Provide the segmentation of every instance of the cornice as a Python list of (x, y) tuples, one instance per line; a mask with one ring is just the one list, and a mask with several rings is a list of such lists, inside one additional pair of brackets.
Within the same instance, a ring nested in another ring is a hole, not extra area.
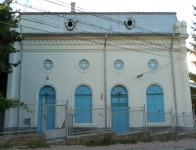
[[(52, 46), (58, 46), (69, 45), (71, 46), (76, 45), (74, 46), (79, 45), (77, 46), (84, 45), (86, 46), (91, 45), (104, 45), (105, 40), (24, 40), (22, 43), (23, 45), (28, 46), (47, 46), (45, 45)], [(161, 39), (153, 40), (149, 39), (142, 40), (138, 39), (132, 40), (125, 40), (121, 39), (123, 40), (107, 40), (107, 45), (115, 46), (116, 45), (141, 45), (158, 46), (165, 46), (169, 47), (171, 44), (171, 40), (169, 39)]]

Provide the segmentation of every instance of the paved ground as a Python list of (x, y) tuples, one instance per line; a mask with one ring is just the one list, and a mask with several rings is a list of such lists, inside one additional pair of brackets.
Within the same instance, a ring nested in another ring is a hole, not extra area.
[(54, 145), (50, 147), (52, 148), (37, 148), (40, 150), (87, 150), (85, 149), (90, 150), (196, 150), (196, 139), (190, 139), (188, 140), (181, 140), (177, 142), (173, 141), (165, 142), (154, 142), (146, 143), (128, 144), (118, 144), (114, 145), (104, 146), (88, 147), (80, 145), (78, 146), (60, 146)]

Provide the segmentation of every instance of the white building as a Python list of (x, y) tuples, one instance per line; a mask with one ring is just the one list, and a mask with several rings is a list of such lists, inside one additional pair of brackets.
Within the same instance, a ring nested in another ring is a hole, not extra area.
[[(20, 31), (25, 38), (22, 42), (22, 52), (10, 55), (10, 62), (21, 60), (21, 67), (14, 68), (14, 72), (8, 76), (7, 98), (17, 97), (21, 100), (32, 104), (41, 102), (43, 97), (45, 97), (45, 103), (56, 104), (63, 104), (68, 98), (69, 106), (76, 108), (86, 108), (92, 106), (102, 105), (103, 106), (112, 104), (112, 108), (128, 110), (128, 106), (132, 108), (145, 106), (146, 111), (151, 112), (163, 111), (173, 108), (173, 113), (190, 112), (192, 108), (191, 103), (187, 62), (185, 57), (187, 49), (185, 45), (185, 41), (187, 37), (186, 26), (186, 22), (177, 20), (176, 13), (165, 12), (125, 12), (117, 13), (113, 12), (109, 13), (84, 13), (72, 12), (68, 13), (22, 13), (21, 26)], [(93, 127), (106, 127), (105, 114), (104, 108), (101, 113), (92, 113), (92, 111), (74, 112), (76, 115), (74, 122), (74, 127), (90, 127), (91, 122)], [(137, 120), (131, 120), (128, 113), (120, 113), (116, 118), (112, 125), (116, 127), (115, 131), (119, 132), (128, 130), (129, 124), (135, 122), (137, 127)], [(17, 114), (18, 110), (6, 111), (5, 124), (6, 131), (18, 126), (20, 128), (23, 121), (19, 117), (19, 126), (17, 123), (17, 115), (10, 114)], [(48, 115), (50, 115), (50, 125), (46, 128), (51, 129), (62, 126), (64, 119), (57, 120), (58, 115), (61, 111), (52, 107)], [(38, 128), (38, 113), (33, 113), (33, 118), (32, 127)], [(147, 119), (149, 124), (155, 125), (159, 122), (156, 117), (151, 116)], [(162, 123), (166, 122), (164, 115), (160, 118)], [(20, 48), (21, 44), (15, 43), (16, 48)], [(38, 104), (34, 108), (35, 112), (38, 112)], [(107, 122), (109, 125), (109, 116), (107, 116)]]

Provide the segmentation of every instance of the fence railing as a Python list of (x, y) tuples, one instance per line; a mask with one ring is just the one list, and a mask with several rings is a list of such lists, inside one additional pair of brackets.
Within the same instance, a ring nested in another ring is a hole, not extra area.
[[(71, 135), (80, 134), (97, 132), (106, 131), (111, 129), (111, 111), (110, 106), (107, 106), (105, 109), (105, 106), (97, 106), (90, 105), (86, 106), (74, 106), (69, 108), (68, 130), (68, 134)], [(105, 124), (105, 120), (107, 120), (107, 124)], [(107, 115), (107, 119), (106, 117)]]
[(178, 133), (191, 131), (196, 129), (195, 126), (195, 116), (194, 111), (190, 112), (184, 112), (176, 114), (173, 115), (173, 123), (172, 121), (173, 130), (176, 130)]
[(146, 114), (146, 118), (147, 130), (152, 133), (167, 131), (172, 130), (172, 119), (173, 121), (172, 112), (172, 107), (171, 110), (167, 110), (163, 111), (159, 110), (154, 112), (147, 112)]
[(129, 108), (119, 109), (112, 108), (112, 131), (116, 132), (117, 133), (122, 133), (134, 131), (141, 130), (146, 130), (145, 115), (145, 107), (131, 108), (127, 107)]
[[(20, 106), (17, 108), (6, 111), (6, 116), (8, 116), (5, 120), (4, 132), (0, 132), (0, 134), (4, 134), (43, 133), (47, 134), (47, 138), (55, 132), (58, 137), (62, 137), (72, 135), (90, 133), (105, 131), (111, 130), (117, 133), (129, 132), (133, 131), (142, 130), (147, 130), (151, 132), (151, 133), (167, 131), (171, 130), (175, 130), (180, 133), (188, 131), (195, 130), (196, 121), (194, 112), (185, 113), (173, 114), (172, 108), (168, 110), (152, 112), (147, 112), (145, 109), (145, 105), (141, 107), (134, 108), (126, 107), (119, 109), (119, 107), (114, 106), (96, 105), (80, 106), (76, 106), (68, 107), (68, 102), (69, 101), (55, 104), (49, 103), (44, 104), (43, 102), (36, 103), (26, 103), (28, 108), (29, 109), (24, 109), (24, 106)], [(51, 118), (53, 118), (52, 123), (51, 122)]]
[[(41, 113), (42, 108), (41, 104), (37, 103), (33, 104), (26, 104), (27, 108), (26, 110), (24, 106), (18, 106), (18, 108), (12, 109), (6, 111), (5, 116), (4, 131), (0, 133), (1, 134), (17, 134), (32, 133), (36, 133), (40, 130), (42, 129), (42, 123), (41, 119), (42, 111)], [(8, 118), (10, 119), (7, 119)]]

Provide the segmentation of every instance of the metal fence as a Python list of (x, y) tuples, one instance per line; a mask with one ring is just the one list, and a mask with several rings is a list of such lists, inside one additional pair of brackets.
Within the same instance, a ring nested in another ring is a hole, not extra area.
[(112, 131), (116, 132), (117, 133), (122, 133), (141, 130), (146, 130), (145, 112), (145, 106), (143, 107), (131, 108), (127, 107), (129, 108), (119, 109), (112, 109)]
[[(145, 105), (141, 107), (134, 108), (126, 107), (120, 109), (117, 107), (101, 105), (77, 106), (68, 107), (68, 101), (57, 101), (53, 104), (48, 103), (44, 104), (44, 99), (43, 102), (36, 103), (34, 101), (27, 103), (26, 102), (28, 109), (25, 109), (24, 106), (20, 106), (17, 108), (6, 111), (4, 129), (0, 134), (5, 134), (44, 133), (46, 138), (63, 137), (71, 135), (90, 133), (105, 131), (110, 130), (114, 131), (118, 133), (128, 132), (140, 130), (147, 130), (153, 133), (167, 131), (171, 130), (175, 130), (180, 133), (188, 131), (195, 130), (195, 114), (192, 112), (187, 113), (173, 114), (172, 109), (163, 111), (151, 112), (146, 112)], [(52, 112), (53, 117), (49, 117), (51, 116), (50, 112)], [(51, 121), (52, 118), (56, 120)]]
[[(100, 106), (96, 105), (90, 105), (86, 106), (74, 106), (69, 108), (68, 130), (69, 135), (82, 134), (86, 133), (99, 132), (109, 130), (111, 129), (111, 111), (110, 106), (105, 107), (104, 105)], [(107, 120), (106, 124), (105, 121), (105, 120)]]
[(195, 121), (195, 116), (194, 111), (190, 112), (184, 112), (176, 114), (173, 115), (173, 123), (172, 121), (173, 130), (175, 130), (179, 133), (190, 131), (194, 130), (196, 129), (195, 126), (194, 119)]
[(7, 110), (5, 115), (6, 119), (4, 125), (4, 131), (0, 133), (1, 134), (18, 134), (31, 133), (35, 133), (39, 130), (41, 129), (41, 119), (39, 115), (41, 115), (41, 105), (38, 103), (34, 103), (36, 104), (26, 104), (27, 108), (26, 110), (24, 106), (18, 106), (18, 108), (12, 109)]
[(172, 107), (171, 110), (167, 110), (163, 111), (159, 110), (155, 112), (147, 112), (146, 114), (146, 118), (147, 130), (152, 133), (167, 131), (172, 130), (172, 123), (173, 119), (172, 112)]

